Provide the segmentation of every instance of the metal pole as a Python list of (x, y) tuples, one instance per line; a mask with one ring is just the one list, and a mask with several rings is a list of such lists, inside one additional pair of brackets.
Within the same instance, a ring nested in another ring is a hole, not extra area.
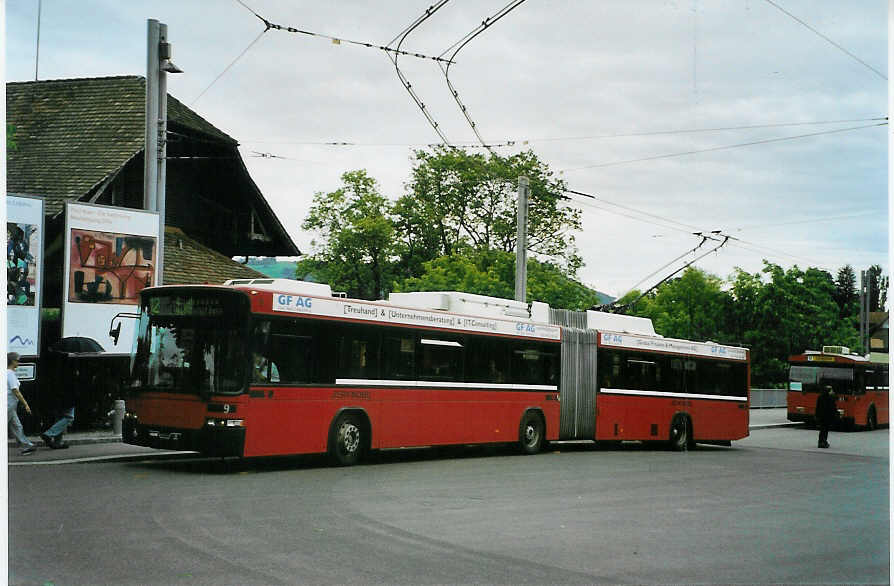
[(159, 105), (158, 95), (159, 57), (159, 22), (154, 19), (147, 19), (147, 56), (144, 155), (144, 190), (143, 207), (150, 211), (157, 211), (157, 200), (158, 168), (157, 164)]
[(37, 29), (36, 49), (35, 68), (35, 81), (39, 80), (38, 79), (39, 55), (40, 31), (41, 19), (42, 5), (42, 1), (40, 0), (38, 2)]
[(517, 238), (516, 265), (515, 292), (515, 300), (525, 302), (526, 300), (526, 256), (527, 234), (527, 223), (529, 180), (526, 176), (519, 176), (518, 182)]
[[(165, 228), (166, 194), (166, 153), (167, 99), (167, 73), (163, 67), (158, 69), (158, 92), (157, 96), (158, 108), (157, 140), (159, 146), (157, 164), (157, 187), (156, 194), (159, 217), (159, 235), (157, 261), (159, 281), (158, 285), (164, 284), (164, 250)], [(159, 43), (167, 43), (167, 24), (159, 24)], [(159, 57), (158, 50), (155, 55)], [(160, 59), (156, 61), (157, 65)]]
[(860, 305), (859, 321), (860, 327), (860, 343), (862, 352), (865, 356), (867, 352), (866, 345), (866, 334), (867, 330), (866, 315), (866, 306), (868, 305), (868, 301), (866, 293), (866, 271), (861, 271), (860, 280), (860, 293), (859, 297)]

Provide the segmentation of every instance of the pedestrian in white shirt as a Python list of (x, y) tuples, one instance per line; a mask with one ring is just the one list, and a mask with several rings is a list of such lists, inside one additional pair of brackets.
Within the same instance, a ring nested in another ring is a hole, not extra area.
[(17, 406), (20, 401), (28, 414), (31, 414), (31, 408), (20, 392), (20, 384), (14, 370), (18, 367), (19, 361), (19, 355), (15, 352), (9, 352), (7, 356), (8, 367), (7, 372), (7, 384), (8, 388), (7, 403), (7, 407), (8, 411), (7, 415), (8, 427), (12, 429), (14, 435), (19, 445), (23, 447), (21, 454), (26, 455), (33, 453), (36, 449), (35, 445), (25, 436), (22, 425), (17, 414)]

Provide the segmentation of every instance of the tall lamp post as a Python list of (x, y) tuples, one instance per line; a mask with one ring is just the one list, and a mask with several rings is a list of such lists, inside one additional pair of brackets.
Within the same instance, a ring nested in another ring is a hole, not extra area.
[(151, 18), (147, 22), (147, 54), (144, 168), (144, 209), (159, 213), (159, 238), (157, 250), (157, 264), (158, 284), (163, 284), (166, 180), (167, 73), (183, 73), (171, 60), (171, 45), (167, 41), (167, 25)]

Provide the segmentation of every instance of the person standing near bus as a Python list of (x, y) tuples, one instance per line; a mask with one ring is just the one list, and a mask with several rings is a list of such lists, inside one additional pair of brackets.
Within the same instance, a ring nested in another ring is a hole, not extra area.
[(837, 420), (837, 410), (834, 391), (830, 385), (825, 385), (817, 401), (815, 413), (817, 424), (819, 428), (818, 448), (830, 448), (829, 444), (827, 440), (830, 426)]
[(27, 455), (33, 453), (36, 449), (33, 443), (25, 436), (22, 425), (19, 419), (17, 412), (18, 403), (21, 402), (28, 414), (31, 414), (31, 409), (27, 402), (24, 398), (20, 391), (20, 384), (14, 370), (18, 367), (19, 361), (19, 355), (15, 352), (10, 352), (7, 356), (8, 363), (7, 378), (8, 391), (7, 402), (8, 413), (7, 414), (8, 426), (12, 431), (19, 445), (23, 447), (20, 455)]

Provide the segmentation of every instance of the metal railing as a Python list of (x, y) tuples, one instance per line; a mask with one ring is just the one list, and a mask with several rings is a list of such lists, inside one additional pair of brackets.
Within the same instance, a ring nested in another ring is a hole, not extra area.
[(753, 409), (768, 408), (781, 408), (787, 406), (786, 389), (760, 389), (752, 388), (750, 391), (750, 406)]

